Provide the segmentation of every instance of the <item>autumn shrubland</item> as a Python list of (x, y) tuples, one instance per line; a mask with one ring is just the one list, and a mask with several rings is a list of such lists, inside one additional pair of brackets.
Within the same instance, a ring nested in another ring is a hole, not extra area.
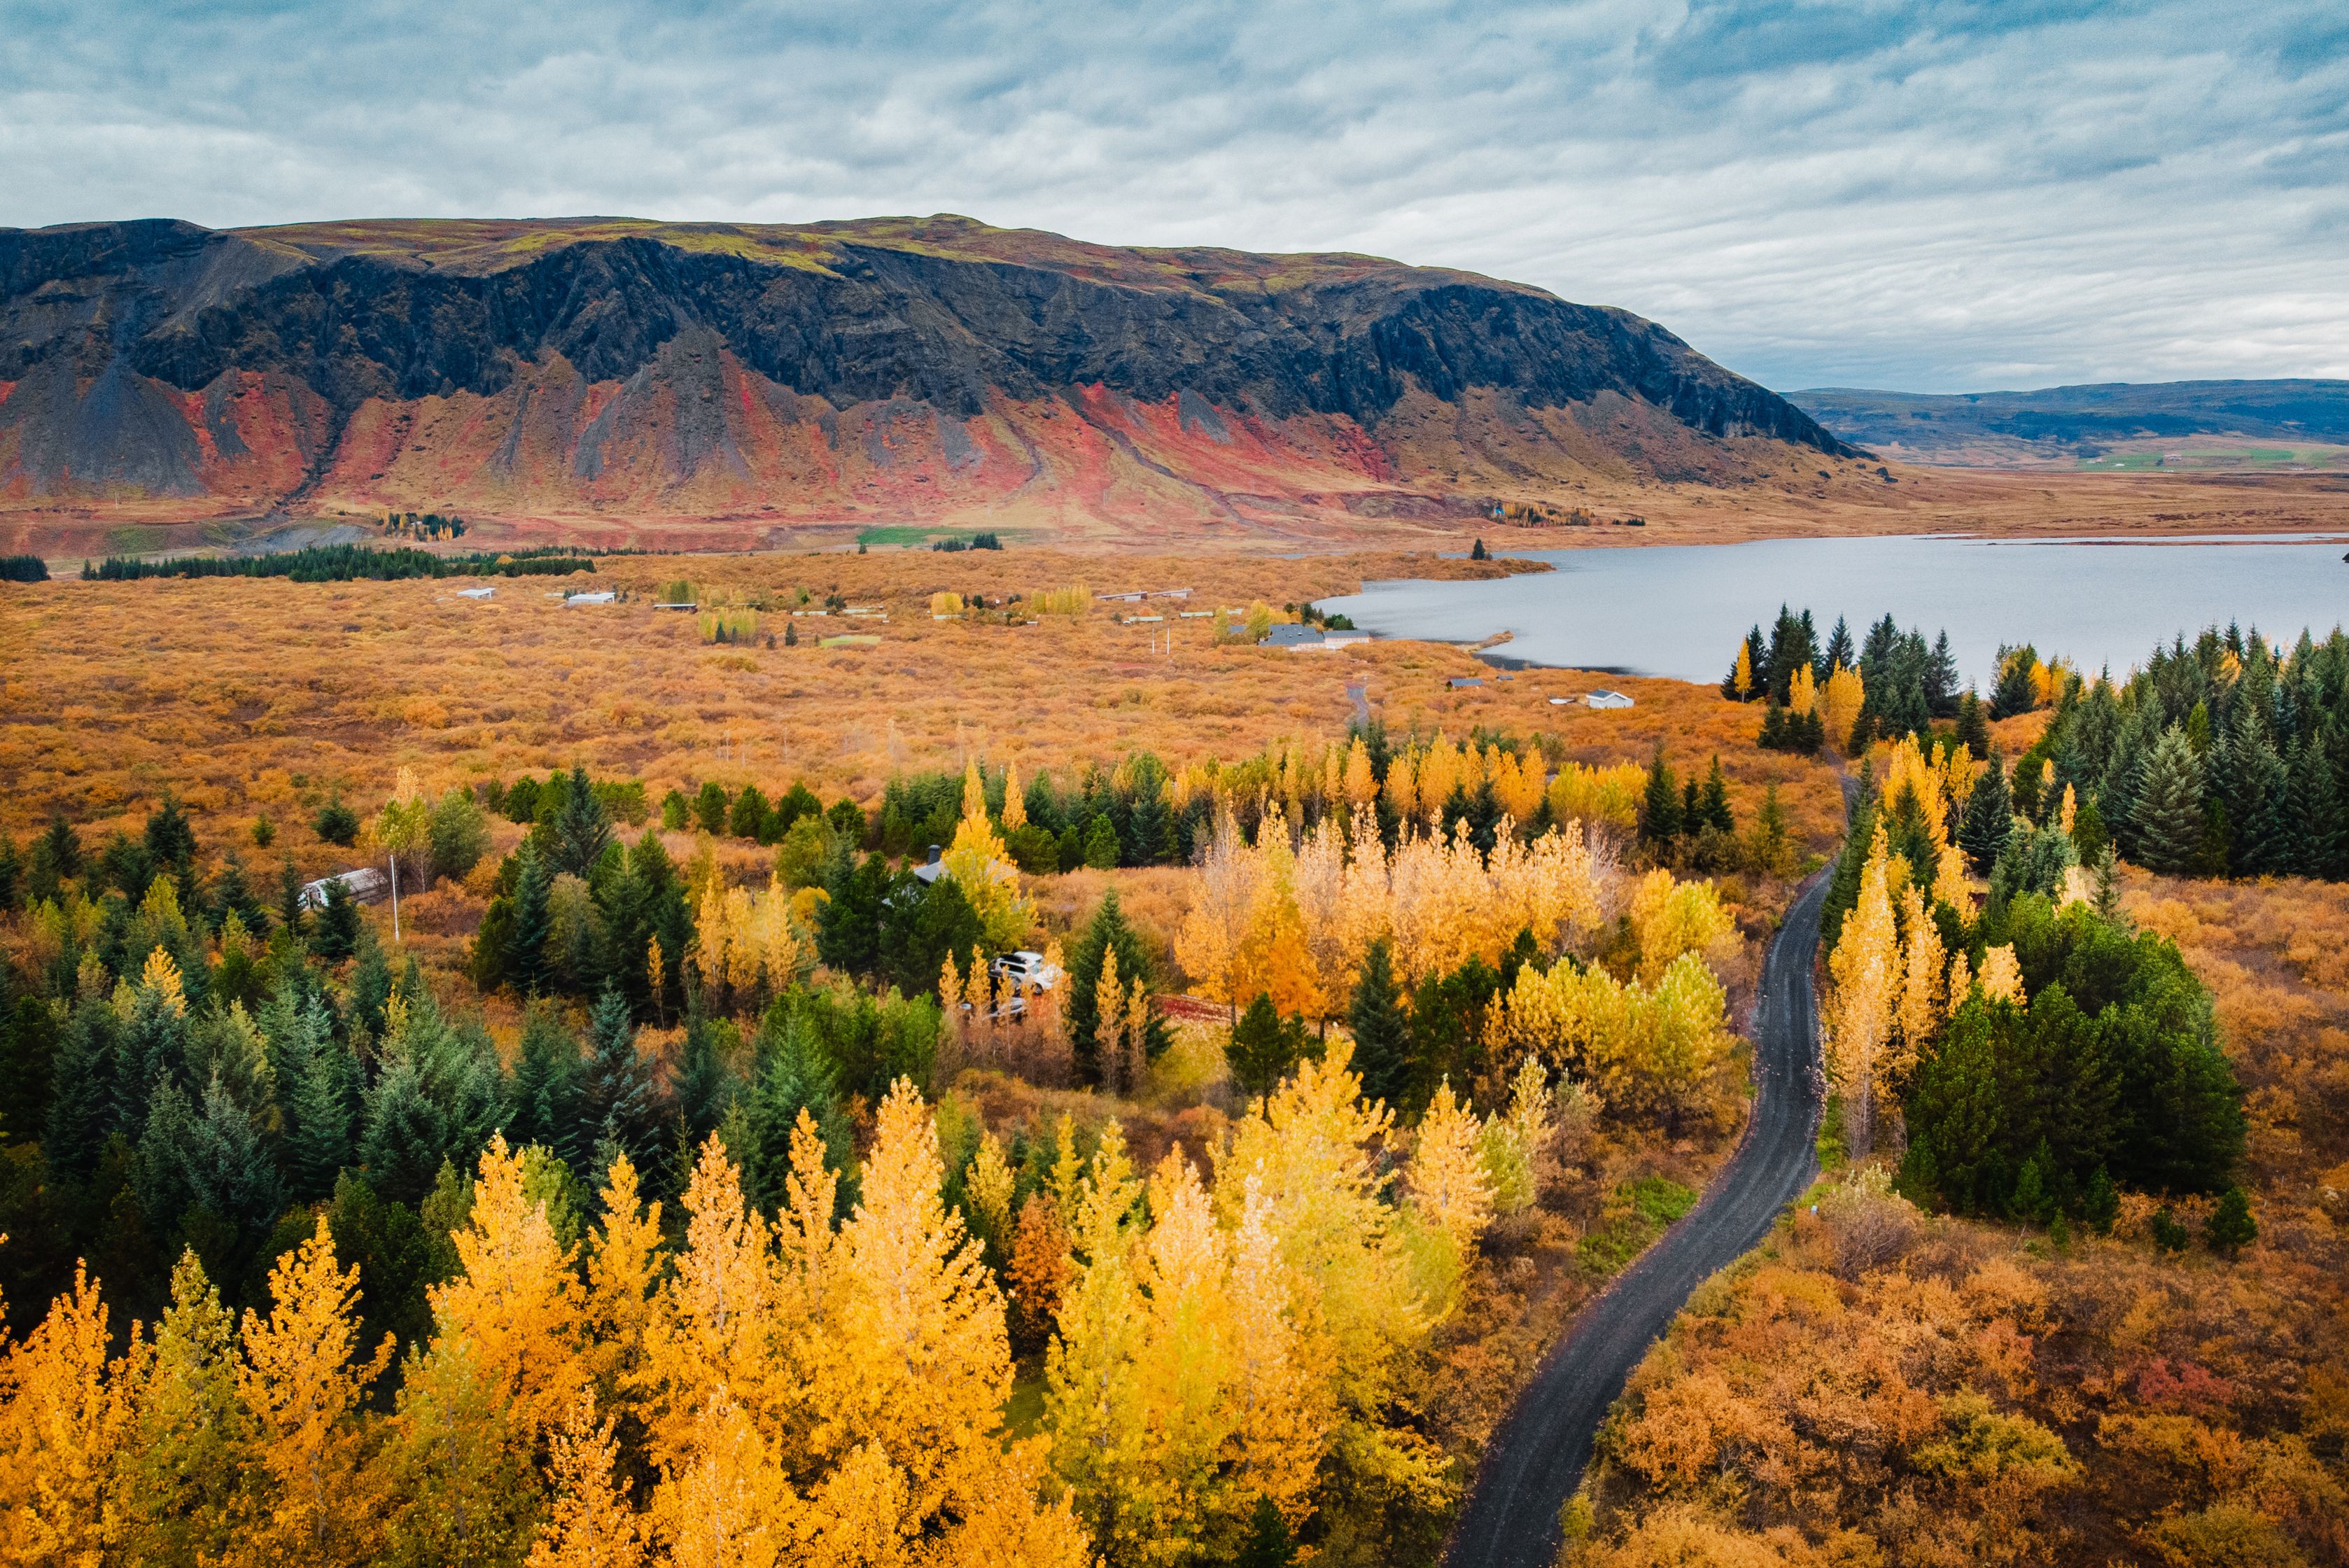
[[(8, 632), (43, 653), (7, 670), (6, 985), (0, 1265), (13, 1325), (0, 1441), (26, 1461), (8, 1494), (10, 1542), (158, 1561), (1424, 1561), (1509, 1400), (1565, 1320), (1693, 1200), (1743, 1121), (1744, 1014), (1775, 911), (1841, 825), (1834, 765), (1756, 749), (1749, 712), (1702, 688), (1636, 680), (1631, 711), (1551, 704), (1586, 683), (1568, 671), (1495, 672), (1456, 649), (1409, 643), (1283, 655), (1120, 590), (1175, 586), (1240, 624), (1408, 562), (1181, 564), (926, 552), (834, 557), (602, 562), (616, 604), (573, 607), (503, 581), (488, 602), (436, 597), (433, 584), (203, 579), (51, 585), (9, 605)], [(307, 879), (370, 866), (398, 877), (395, 909)], [(1043, 990), (986, 961), (1032, 946), (1059, 983)], [(676, 601), (725, 608), (719, 645)], [(814, 647), (836, 626), (878, 644)]]

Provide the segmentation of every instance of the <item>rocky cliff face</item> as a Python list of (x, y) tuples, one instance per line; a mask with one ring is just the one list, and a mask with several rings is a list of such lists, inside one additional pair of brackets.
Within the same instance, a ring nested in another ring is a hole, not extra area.
[(0, 504), (108, 506), (157, 515), (402, 507), (542, 515), (943, 520), (996, 514), (1118, 529), (1558, 494), (1576, 483), (1725, 479), (1848, 451), (1792, 404), (1708, 361), (1656, 324), (1506, 283), (1357, 256), (1118, 250), (946, 218), (780, 228), (626, 222), (357, 223), (222, 232), (162, 220), (0, 233)]

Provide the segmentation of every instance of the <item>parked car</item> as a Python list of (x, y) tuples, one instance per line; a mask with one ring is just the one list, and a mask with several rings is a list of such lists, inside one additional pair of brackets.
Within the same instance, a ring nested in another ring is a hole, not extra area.
[(999, 982), (1008, 979), (1031, 991), (1049, 991), (1058, 984), (1061, 971), (1048, 962), (1042, 953), (1023, 950), (998, 957), (990, 963), (990, 973)]

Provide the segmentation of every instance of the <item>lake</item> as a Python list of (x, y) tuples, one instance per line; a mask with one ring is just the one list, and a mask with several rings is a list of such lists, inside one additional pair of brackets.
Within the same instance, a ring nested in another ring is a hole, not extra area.
[(1621, 547), (1508, 553), (1553, 564), (1554, 571), (1488, 581), (1388, 581), (1367, 583), (1362, 593), (1317, 601), (1379, 636), (1473, 642), (1506, 629), (1514, 638), (1495, 652), (1528, 662), (1715, 682), (1724, 675), (1742, 634), (1758, 621), (1765, 636), (1781, 603), (1812, 609), (1823, 644), (1838, 615), (1847, 618), (1856, 644), (1885, 612), (1930, 639), (1946, 628), (1963, 677), (1987, 691), (2000, 644), (2033, 643), (2044, 659), (2064, 655), (2086, 673), (2108, 665), (2117, 677), (2176, 633), (2238, 621), (2289, 646), (2304, 627), (2321, 638), (2349, 618), (2349, 568), (2341, 537), (2262, 535), (2167, 541), (2002, 540), (1952, 536), (1798, 539), (1719, 545)]

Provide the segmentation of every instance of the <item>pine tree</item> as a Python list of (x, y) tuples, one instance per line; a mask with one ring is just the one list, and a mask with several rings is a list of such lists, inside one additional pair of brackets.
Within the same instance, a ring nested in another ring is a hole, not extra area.
[(1264, 1094), (1279, 1082), (1293, 1066), (1303, 1049), (1302, 1030), (1282, 1021), (1268, 994), (1260, 992), (1233, 1028), (1227, 1053), (1234, 1086), (1249, 1097)]
[(2214, 1251), (2230, 1258), (2258, 1238), (2258, 1228), (2251, 1215), (2246, 1192), (2240, 1185), (2230, 1187), (2220, 1197), (2204, 1228), (2205, 1239)]
[[(586, 1061), (581, 1080), (578, 1105), (581, 1140), (593, 1149), (607, 1142), (626, 1155), (633, 1166), (643, 1171), (658, 1155), (662, 1113), (653, 1064), (636, 1048), (636, 1033), (625, 999), (616, 989), (606, 989), (590, 1014)], [(599, 1185), (609, 1156), (599, 1153), (591, 1158), (592, 1179)]]
[(324, 908), (320, 914), (310, 945), (313, 951), (331, 964), (350, 957), (359, 945), (362, 928), (358, 906), (344, 882), (336, 878), (327, 883)]
[(217, 1074), (206, 1089), (201, 1117), (194, 1121), (181, 1147), (182, 1175), (191, 1202), (234, 1228), (240, 1238), (257, 1244), (283, 1207), (283, 1191), (277, 1167), (261, 1143), (250, 1116), (231, 1096)]
[(574, 766), (554, 827), (554, 870), (589, 878), (614, 839), (608, 814), (581, 766)]
[(1994, 753), (1990, 756), (1984, 772), (1973, 785), (1959, 825), (1958, 838), (1976, 871), (1986, 874), (1996, 862), (2012, 833), (2013, 802), (1999, 759)]
[(292, 1070), (280, 1077), (280, 1096), (286, 1118), (283, 1159), (290, 1196), (298, 1202), (318, 1201), (329, 1196), (341, 1171), (354, 1160), (352, 1126), (360, 1077), (359, 1066), (347, 1044), (332, 1033), (323, 1002), (315, 996), (293, 1016), (292, 1036), (280, 1052)]
[(2201, 767), (2185, 733), (2174, 725), (2163, 733), (2146, 761), (2141, 791), (2133, 811), (2137, 857), (2150, 870), (2170, 875), (2190, 875), (2199, 866), (2205, 826)]
[(295, 940), (302, 938), (307, 919), (302, 894), (304, 884), (290, 851), (282, 862), (275, 913), (278, 925)]
[(552, 956), (547, 950), (552, 923), (550, 903), (554, 870), (537, 852), (532, 841), (526, 838), (520, 851), (512, 909), (512, 924), (503, 940), (504, 980), (527, 995), (540, 995), (547, 990)]
[(49, 1004), (36, 993), (10, 996), (10, 970), (0, 964), (0, 1145), (27, 1143), (41, 1139), (48, 1121), (60, 1033)]
[(2291, 816), (2297, 865), (2293, 867), (2304, 876), (2338, 880), (2349, 873), (2349, 829), (2345, 827), (2333, 774), (2319, 744), (2305, 735), (2295, 742), (2290, 777)]
[(1640, 834), (1641, 838), (1667, 851), (1683, 829), (1682, 793), (1660, 742), (1653, 755), (1640, 813)]
[(854, 1147), (832, 1065), (811, 1038), (806, 1025), (777, 1004), (761, 1028), (755, 1078), (736, 1114), (727, 1117), (729, 1150), (739, 1159), (745, 1193), (762, 1211), (775, 1211), (786, 1202), (794, 1133), (803, 1115), (810, 1118), (832, 1163), (844, 1165)]
[(1401, 992), (1393, 973), (1391, 949), (1384, 938), (1374, 940), (1366, 950), (1348, 1011), (1348, 1025), (1355, 1042), (1352, 1061), (1367, 1097), (1392, 1106), (1410, 1103), (1418, 1086), (1419, 1070), (1401, 1003)]
[(1701, 794), (1699, 810), (1703, 825), (1725, 834), (1734, 834), (1735, 824), (1719, 758), (1716, 753), (1712, 759), (1711, 765)]
[(367, 1095), (365, 1127), (359, 1150), (370, 1185), (384, 1198), (413, 1206), (431, 1190), (448, 1147), (448, 1131), (440, 1109), (426, 1094), (416, 1063), (403, 1056), (390, 1064)]
[(516, 1147), (541, 1145), (574, 1170), (581, 1168), (585, 1156), (592, 1151), (595, 1130), (582, 1132), (579, 1102), (583, 1067), (579, 1044), (545, 1006), (533, 1005), (525, 1012), (522, 1037), (509, 1085), (504, 1132)]
[(1987, 755), (1990, 750), (1990, 740), (1984, 707), (1970, 687), (1958, 701), (1955, 738), (1958, 742), (1967, 747), (1971, 754), (1979, 757)]

